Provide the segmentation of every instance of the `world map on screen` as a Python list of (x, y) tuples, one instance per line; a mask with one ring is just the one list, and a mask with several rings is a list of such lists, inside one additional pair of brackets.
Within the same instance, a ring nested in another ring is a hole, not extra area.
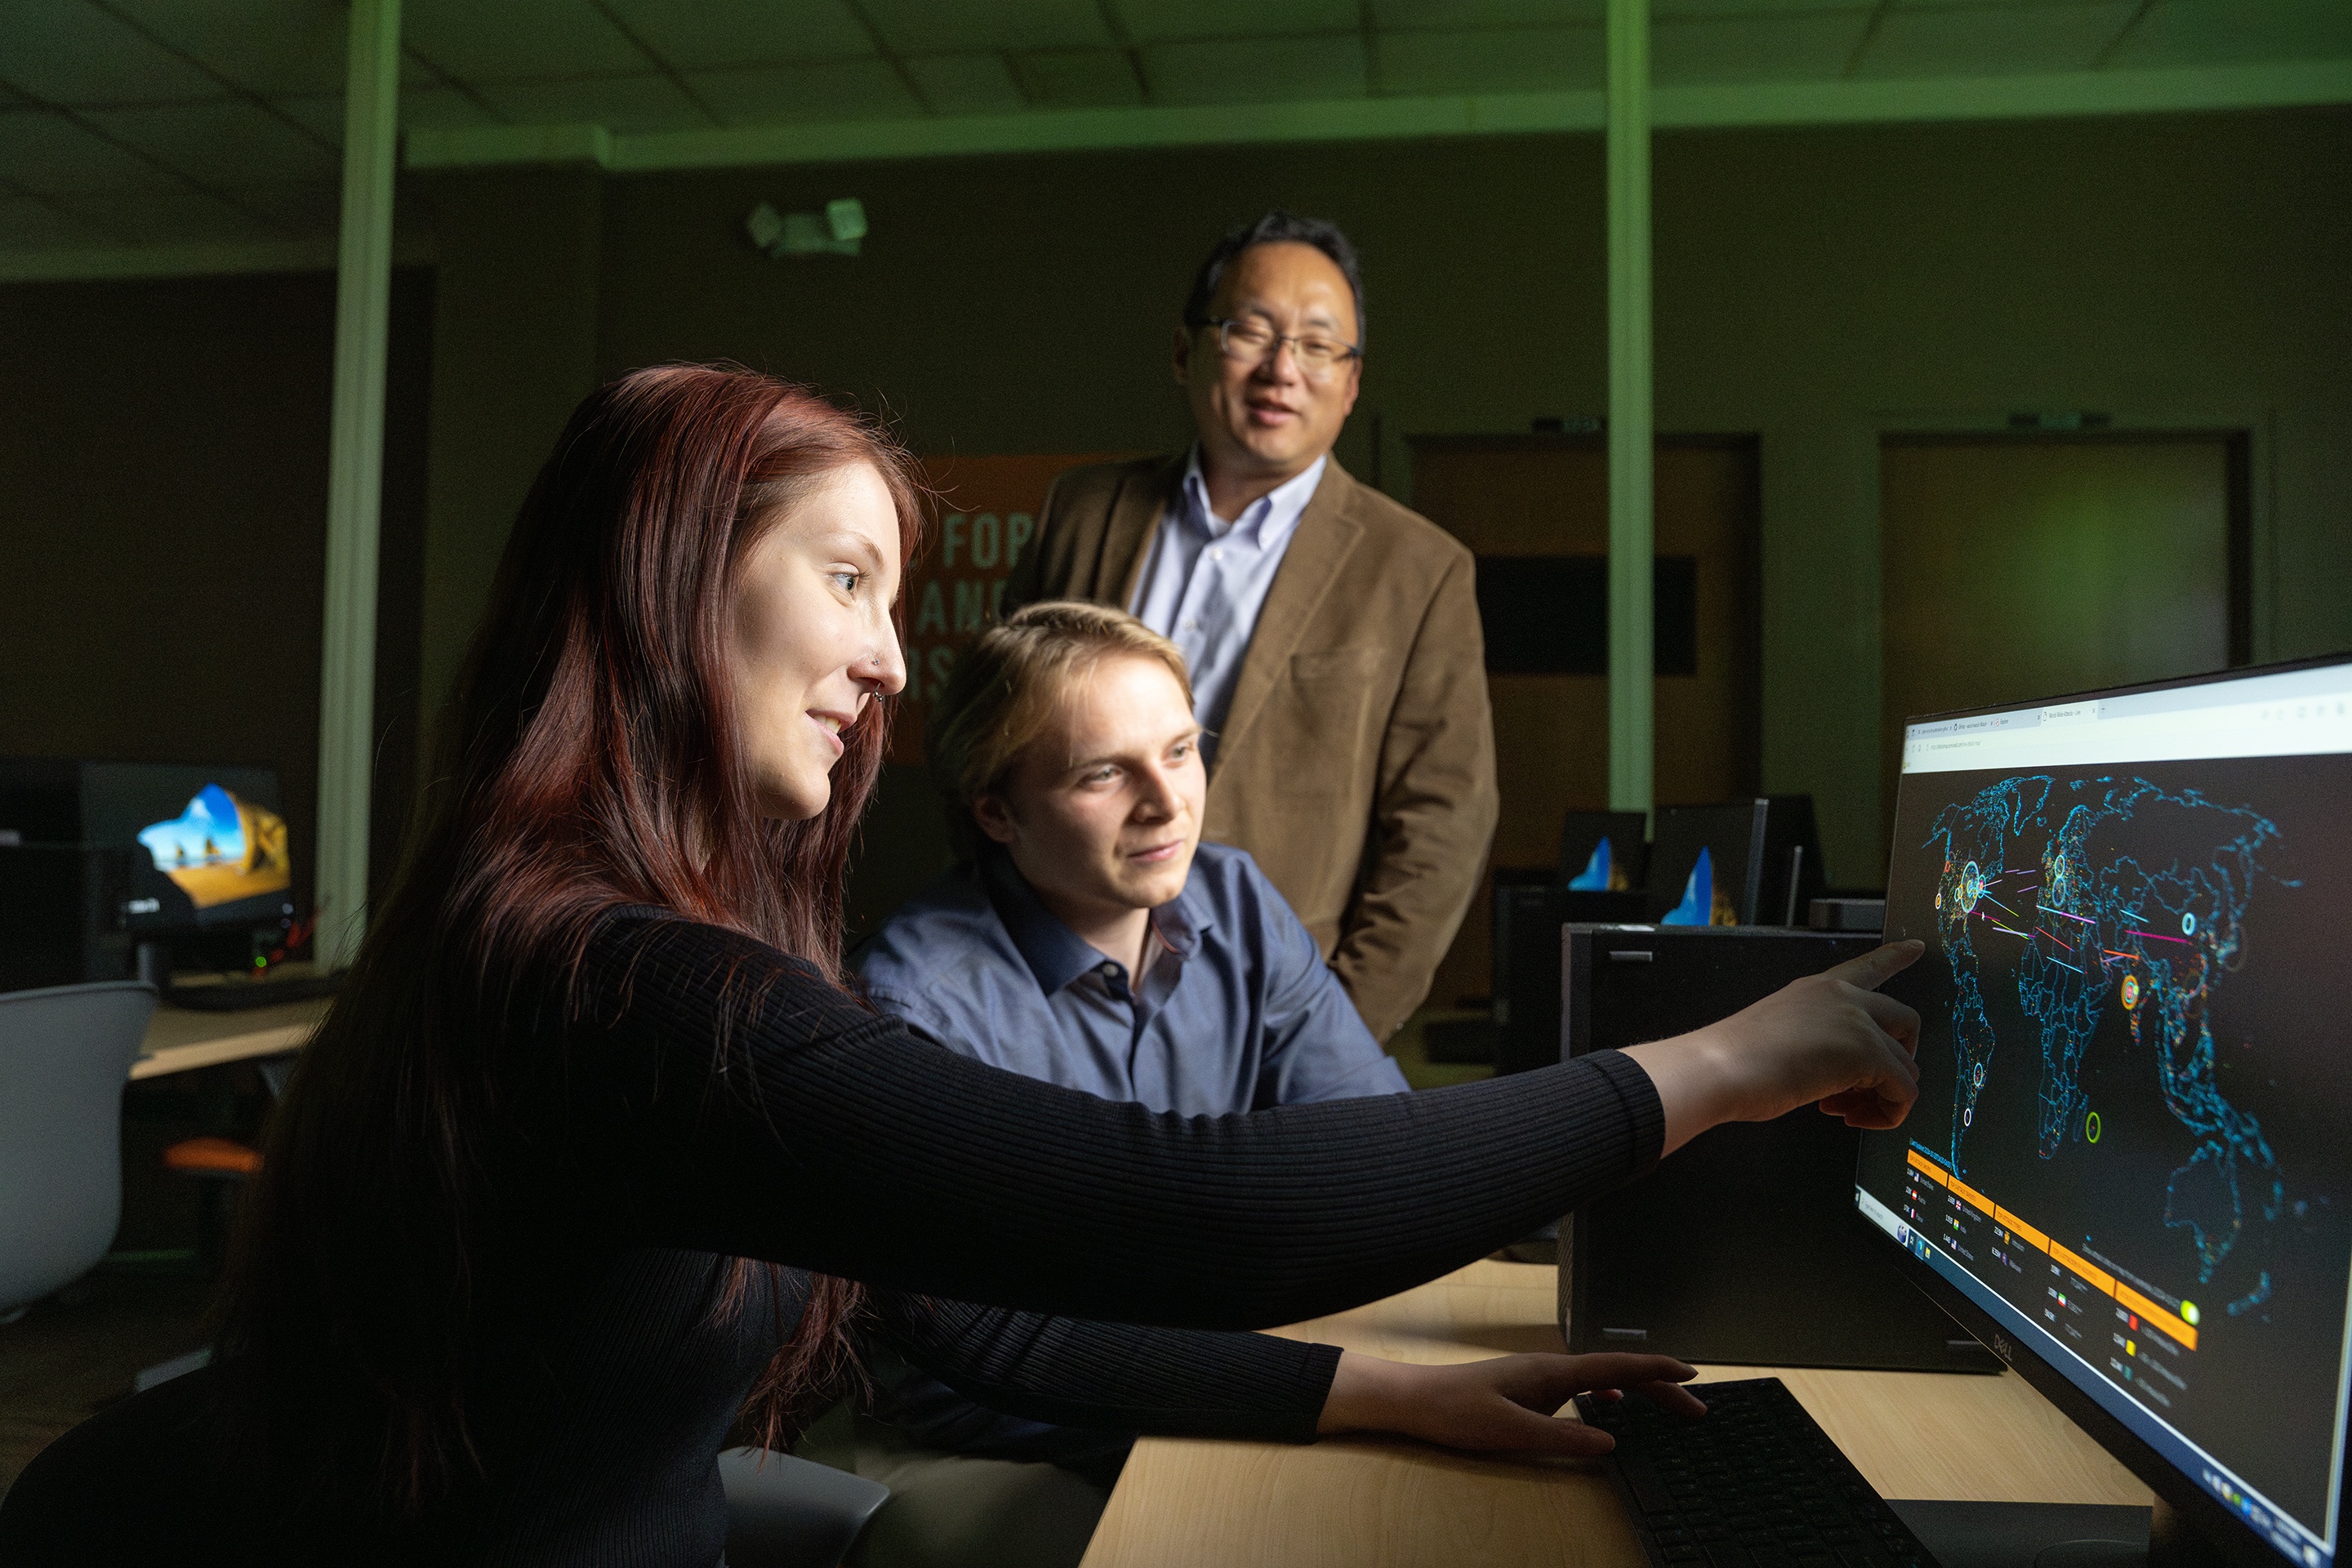
[[(1986, 988), (2013, 985), (2020, 1010), (2038, 1031), (2038, 1155), (2051, 1161), (2068, 1142), (2097, 1142), (2101, 1121), (2082, 1087), (2083, 1054), (2104, 1019), (2118, 1009), (2170, 1116), (2190, 1133), (2194, 1152), (2172, 1173), (2164, 1197), (2164, 1225), (2191, 1232), (2202, 1280), (2210, 1280), (2252, 1223), (2275, 1221), (2285, 1204), (2285, 1183), (2259, 1119), (2232, 1103), (2217, 1080), (2212, 1003), (2244, 962), (2243, 926), (2250, 906), (2266, 886), (2293, 886), (2264, 869), (2263, 856), (2282, 837), (2273, 821), (2250, 806), (2220, 803), (2191, 788), (2170, 792), (2140, 777), (2035, 775), (2006, 778), (1941, 811), (1922, 847), (1942, 851), (1934, 912), (1954, 982), (1951, 1037), (1957, 1060), (1949, 1155), (1960, 1168), (1979, 1101), (2000, 1053)], [(2265, 1272), (2231, 1314), (2261, 1306), (2271, 1288)]]

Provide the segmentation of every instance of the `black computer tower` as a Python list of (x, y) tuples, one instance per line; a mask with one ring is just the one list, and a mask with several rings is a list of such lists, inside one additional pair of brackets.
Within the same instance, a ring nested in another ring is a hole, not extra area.
[(1492, 1058), (1499, 1073), (1523, 1071), (1560, 1060), (1561, 927), (1568, 921), (1614, 921), (1640, 920), (1643, 895), (1639, 891), (1588, 891), (1565, 889), (1537, 872), (1521, 879), (1506, 871), (1496, 874), (1492, 910)]
[[(1588, 1204), (1560, 1226), (1559, 1312), (1570, 1352), (1641, 1348), (1693, 1362), (1997, 1373), (2000, 1363), (1902, 1278), (1884, 1239), (1868, 1234), (1853, 1205), (1859, 1132), (1809, 1105), (1769, 1123), (1721, 1125), (1695, 1139), (1639, 1182)], [(1876, 947), (1876, 935), (1732, 927), (1673, 929), (1570, 924), (1562, 933), (1562, 1059), (1674, 1036), (1723, 1018), (1784, 984)]]

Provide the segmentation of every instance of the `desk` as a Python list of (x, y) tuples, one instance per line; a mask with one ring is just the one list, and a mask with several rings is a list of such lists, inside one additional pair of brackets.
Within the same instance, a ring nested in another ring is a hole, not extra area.
[[(1349, 1436), (1306, 1446), (1150, 1438), (1138, 1443), (1094, 1537), (1082, 1568), (1344, 1568), (1554, 1563), (1568, 1568), (1643, 1568), (1640, 1550), (1605, 1478), (1594, 1463), (1564, 1459), (1489, 1459), (1394, 1439)], [(1884, 1497), (2147, 1505), (2150, 1493), (2012, 1373), (1998, 1376), (1702, 1366), (1701, 1380), (1780, 1375)], [(1433, 1283), (1363, 1308), (1276, 1331), (1410, 1363), (1445, 1363), (1513, 1352), (1562, 1349), (1555, 1322), (1555, 1272), (1548, 1267), (1483, 1261)]]
[(330, 998), (319, 998), (240, 1012), (204, 1012), (161, 1005), (154, 1012), (129, 1078), (134, 1080), (281, 1053), (301, 1047), (326, 1012)]

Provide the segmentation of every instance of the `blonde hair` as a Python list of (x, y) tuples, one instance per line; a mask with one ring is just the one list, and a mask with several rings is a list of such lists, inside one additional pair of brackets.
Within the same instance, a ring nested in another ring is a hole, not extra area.
[(970, 859), (986, 839), (973, 815), (973, 805), (983, 795), (999, 793), (1024, 752), (1048, 727), (1065, 690), (1113, 657), (1137, 657), (1157, 660), (1170, 669), (1190, 707), (1192, 698), (1185, 659), (1174, 644), (1120, 609), (1073, 600), (1055, 600), (1028, 605), (984, 633), (956, 664), (925, 726), (925, 750), (959, 858)]

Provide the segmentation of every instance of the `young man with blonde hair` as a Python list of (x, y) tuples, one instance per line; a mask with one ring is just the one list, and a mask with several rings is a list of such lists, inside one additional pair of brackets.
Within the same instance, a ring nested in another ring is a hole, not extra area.
[(1008, 1068), (1102, 1096), (1199, 1115), (1407, 1089), (1402, 1075), (1372, 1038), (1310, 934), (1244, 851), (1200, 841), (1206, 778), (1184, 659), (1175, 647), (1131, 616), (1102, 605), (1063, 601), (1031, 605), (983, 636), (961, 662), (936, 707), (926, 744), (962, 863), (904, 906), (865, 950), (860, 969), (874, 1001), (952, 1047)]
[[(903, 907), (865, 949), (858, 964), (872, 1001), (949, 1047), (992, 1065), (1150, 1110), (1207, 1115), (1408, 1090), (1402, 1074), (1372, 1037), (1311, 935), (1244, 851), (1200, 840), (1206, 778), (1185, 659), (1171, 642), (1118, 609), (1067, 601), (1033, 604), (982, 636), (935, 704), (926, 745), (961, 862)], [(886, 1482), (894, 1495), (864, 1549), (869, 1563), (1041, 1568), (1077, 1562), (1129, 1439), (1010, 1417), (973, 1404), (938, 1382), (884, 1365), (873, 1416), (835, 1413), (832, 1436), (802, 1451)]]

